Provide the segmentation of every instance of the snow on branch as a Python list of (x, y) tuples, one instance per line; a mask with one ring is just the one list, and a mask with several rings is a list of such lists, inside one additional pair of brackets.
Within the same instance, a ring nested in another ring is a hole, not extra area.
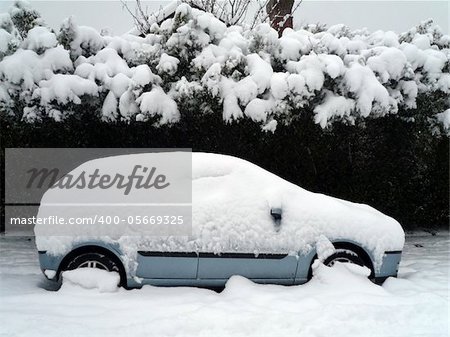
[[(212, 14), (182, 3), (176, 7), (173, 17), (147, 27), (149, 33), (144, 36), (129, 34), (118, 36), (102, 36), (93, 28), (77, 25), (71, 17), (64, 21), (58, 33), (47, 28), (36, 12), (27, 7), (16, 5), (11, 12), (0, 15), (0, 113), (28, 121), (36, 121), (47, 117), (61, 120), (78, 106), (89, 102), (90, 107), (97, 107), (96, 115), (106, 121), (136, 121), (156, 120), (155, 125), (177, 123), (182, 117), (187, 104), (201, 113), (221, 113), (225, 122), (237, 122), (244, 117), (260, 124), (262, 129), (274, 132), (277, 125), (291, 121), (308, 108), (315, 123), (325, 128), (337, 121), (353, 124), (359, 119), (380, 117), (389, 114), (401, 115), (416, 108), (417, 98), (421, 95), (439, 94), (444, 101), (442, 111), (429, 111), (430, 126), (445, 133), (449, 133), (448, 118), (450, 86), (450, 37), (446, 35), (431, 21), (427, 21), (402, 34), (378, 31), (371, 33), (364, 30), (352, 31), (342, 24), (329, 27), (310, 25), (298, 30), (286, 28), (281, 36), (266, 23), (256, 25), (253, 29), (240, 26), (228, 26)], [(26, 26), (18, 20), (28, 17)]]

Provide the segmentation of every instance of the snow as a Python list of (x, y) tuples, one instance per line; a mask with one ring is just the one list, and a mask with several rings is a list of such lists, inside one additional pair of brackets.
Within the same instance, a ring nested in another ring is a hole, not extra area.
[(382, 288), (375, 286), (367, 287), (368, 284), (367, 279), (371, 272), (367, 267), (363, 267), (354, 264), (335, 262), (335, 266), (331, 268), (318, 261), (313, 266), (313, 277), (320, 283), (337, 288), (343, 292), (348, 292), (351, 294), (353, 289), (362, 287), (368, 295), (380, 296), (385, 295)]
[(286, 97), (288, 95), (289, 91), (288, 82), (287, 83), (288, 74), (284, 73), (275, 73), (272, 75), (271, 82), (271, 92), (275, 99), (282, 99)]
[[(176, 1), (172, 1), (170, 2), (165, 6), (151, 15), (150, 15), (148, 19), (148, 23), (142, 23), (144, 24), (149, 26), (149, 27), (165, 19), (173, 13), (181, 3), (181, 1), (177, 0)], [(130, 31), (134, 34), (139, 35), (139, 34), (140, 33), (135, 30)]]
[(251, 54), (247, 56), (248, 68), (249, 73), (251, 78), (257, 85), (258, 89), (258, 93), (263, 93), (266, 89), (270, 87), (271, 80), (273, 72), (271, 65), (264, 60), (257, 54)]
[(0, 86), (0, 100), (1, 102), (10, 103), (10, 99), (11, 99), (8, 93), (5, 88), (4, 88)]
[(40, 88), (36, 89), (33, 94), (33, 98), (40, 98), (41, 102), (44, 106), (53, 101), (56, 101), (61, 104), (67, 104), (69, 101), (79, 105), (81, 102), (80, 96), (85, 95), (90, 95), (94, 96), (98, 95), (98, 88), (96, 84), (90, 81), (77, 76), (61, 74), (56, 74), (48, 80), (41, 81), (39, 84)]
[(244, 114), (254, 120), (254, 121), (259, 121), (263, 122), (267, 119), (267, 114), (274, 108), (275, 104), (276, 103), (272, 100), (266, 100), (258, 98), (256, 98), (249, 102), (249, 103), (245, 109)]
[(409, 108), (416, 108), (416, 103), (415, 101), (417, 97), (418, 93), (418, 89), (416, 83), (413, 81), (400, 81), (399, 84), (399, 88), (404, 95), (404, 101), (405, 105)]
[(272, 119), (263, 126), (263, 131), (270, 132), (274, 133), (276, 129), (278, 123), (277, 121)]
[(226, 50), (234, 50), (241, 53), (248, 54), (248, 46), (249, 42), (242, 34), (242, 28), (238, 26), (233, 26), (228, 28), (227, 32), (225, 33), (224, 38), (220, 42), (218, 46)]
[(55, 277), (57, 273), (57, 271), (48, 269), (44, 271), (44, 273), (46, 276), (47, 277), (50, 279), (56, 278)]
[(144, 113), (146, 113), (150, 116), (160, 115), (161, 117), (159, 123), (163, 124), (176, 122), (180, 117), (180, 114), (177, 107), (176, 102), (159, 87), (154, 87), (150, 92), (146, 92), (141, 95), (135, 102), (139, 104), (140, 110)]
[(128, 90), (123, 94), (122, 94), (119, 100), (119, 110), (122, 117), (127, 120), (131, 118), (134, 114), (138, 114), (139, 113), (139, 109), (137, 104), (133, 93), (129, 90)]
[(441, 113), (436, 114), (436, 116), (435, 116), (438, 121), (442, 126), (444, 130), (448, 133), (450, 132), (450, 109), (447, 109), (447, 110)]
[(41, 55), (36, 54), (34, 51), (20, 49), (12, 56), (6, 56), (0, 63), (0, 75), (13, 84), (22, 86), (24, 90), (30, 90), (36, 87), (39, 82), (52, 76), (52, 72), (65, 72), (72, 69), (72, 64), (68, 53), (60, 46), (56, 48), (47, 50)]
[(303, 77), (308, 88), (310, 92), (318, 91), (322, 89), (325, 80), (325, 76), (323, 70), (323, 64), (320, 59), (315, 56), (308, 55), (310, 56), (303, 56), (299, 62), (291, 62), (286, 65), (291, 68), (291, 72), (296, 72)]
[(281, 50), (281, 57), (286, 60), (297, 60), (300, 58), (302, 49), (305, 44), (304, 44), (300, 41), (297, 39), (289, 37), (287, 33), (284, 33), (280, 40), (279, 39)]
[(209, 68), (204, 75), (201, 80), (202, 84), (206, 87), (213, 97), (215, 97), (219, 95), (220, 91), (221, 69), (222, 69), (220, 63), (213, 63)]
[(329, 125), (329, 120), (336, 117), (343, 117), (350, 114), (355, 108), (355, 101), (351, 99), (346, 98), (342, 96), (337, 96), (331, 92), (327, 92), (327, 96), (322, 104), (319, 105), (314, 108), (315, 115), (313, 120), (323, 128)]
[[(86, 224), (78, 225), (42, 223), (36, 225), (35, 230), (38, 248), (52, 254), (64, 254), (71, 250), (72, 246), (87, 239), (118, 243), (132, 267), (137, 250), (207, 252), (221, 253), (226, 252), (282, 253), (294, 255), (310, 252), (321, 235), (332, 241), (344, 239), (357, 243), (373, 253), (375, 269), (379, 268), (385, 251), (403, 250), (404, 233), (397, 221), (366, 205), (354, 203), (307, 191), (280, 178), (251, 163), (235, 157), (204, 153), (185, 153), (186, 159), (192, 159), (192, 229), (189, 235), (181, 231), (167, 236), (155, 234), (152, 226), (125, 223), (97, 225)], [(43, 196), (38, 216), (44, 218), (50, 216), (72, 217), (130, 215), (137, 215), (146, 208), (126, 207), (81, 207), (92, 203), (121, 204), (168, 202), (174, 202), (173, 194), (154, 195), (145, 189), (132, 189), (129, 195), (124, 195), (122, 190), (113, 187), (106, 189), (50, 189)], [(162, 152), (103, 158), (85, 163), (70, 173), (76, 177), (82, 172), (91, 173), (98, 169), (100, 173), (128, 176), (136, 163), (152, 168), (154, 160), (165, 160), (174, 154)], [(146, 104), (153, 109), (169, 105), (160, 94), (156, 94), (153, 100), (146, 95), (141, 104)], [(280, 230), (275, 232), (274, 223), (270, 213), (271, 207), (281, 208), (283, 213)], [(260, 118), (265, 115), (261, 113), (251, 118)], [(81, 205), (75, 208), (69, 204)]]
[(23, 110), (23, 114), (22, 119), (28, 122), (34, 122), (39, 119), (39, 114), (38, 116), (37, 110), (38, 110), (36, 106), (31, 106), (33, 107), (25, 107)]
[(128, 88), (130, 84), (130, 78), (125, 75), (122, 73), (118, 73), (118, 74), (114, 76), (110, 82), (110, 88), (113, 93), (114, 91), (114, 93), (116, 97), (120, 97)]
[(0, 27), (4, 29), (9, 32), (11, 32), (11, 30), (14, 24), (13, 23), (9, 14), (7, 13), (0, 13)]
[(63, 118), (64, 114), (60, 111), (56, 109), (50, 109), (48, 112), (49, 117), (56, 121), (57, 122), (61, 122)]
[(37, 52), (41, 50), (49, 49), (55, 47), (57, 44), (57, 39), (55, 34), (51, 32), (45, 27), (38, 27), (32, 28), (28, 33), (26, 38), (23, 43), (24, 48), (33, 50)]
[(0, 56), (2, 52), (3, 53), (4, 53), (8, 50), (10, 41), (14, 38), (13, 37), (10, 33), (5, 30), (1, 29), (0, 32)]
[(425, 50), (430, 48), (431, 47), (430, 40), (427, 35), (423, 34), (417, 34), (413, 39), (412, 43), (418, 47), (420, 49)]
[(311, 337), (328, 336), (403, 337), (407, 336), (448, 337), (450, 249), (450, 238), (447, 232), (435, 236), (418, 234), (407, 237), (398, 277), (388, 279), (382, 287), (372, 284), (363, 277), (364, 269), (337, 264), (331, 268), (317, 264), (312, 282), (298, 286), (259, 285), (239, 276), (232, 277), (228, 282), (224, 291), (217, 293), (212, 290), (180, 287), (176, 288), (161, 288), (146, 286), (139, 290), (127, 291), (123, 289), (102, 293), (97, 289), (86, 289), (77, 285), (66, 284), (57, 292), (45, 289), (55, 289), (44, 277), (39, 269), (36, 248), (33, 241), (20, 237), (0, 237), (0, 325), (3, 336), (26, 337), (32, 332), (34, 337), (45, 337), (60, 336), (62, 327), (73, 335), (111, 336), (115, 335), (150, 336), (298, 336)]
[[(369, 57), (367, 60), (367, 64), (373, 71), (377, 73), (380, 78), (380, 83), (385, 83), (391, 79), (395, 80), (399, 80), (402, 76), (407, 66), (407, 60), (405, 55), (401, 51), (396, 48), (383, 48), (377, 49), (380, 51), (381, 51), (379, 55)], [(374, 51), (377, 52), (376, 48)]]
[[(266, 23), (258, 25), (252, 29), (242, 26), (227, 26), (212, 15), (175, 0), (150, 18), (149, 33), (144, 37), (128, 34), (120, 36), (103, 36), (93, 28), (77, 25), (72, 17), (63, 22), (59, 33), (52, 33), (43, 23), (29, 31), (25, 39), (21, 39), (8, 13), (1, 17), (0, 40), (0, 78), (11, 97), (18, 97), (19, 102), (12, 102), (7, 112), (14, 114), (23, 107), (30, 107), (29, 95), (18, 95), (24, 91), (33, 91), (56, 74), (81, 77), (97, 85), (99, 95), (85, 96), (92, 106), (113, 108), (109, 92), (113, 91), (118, 102), (120, 114), (109, 114), (108, 121), (133, 120), (148, 121), (148, 115), (158, 115), (162, 119), (156, 124), (177, 123), (176, 110), (182, 115), (187, 88), (199, 97), (210, 94), (214, 100), (191, 101), (204, 115), (220, 109), (225, 123), (233, 123), (245, 118), (251, 118), (265, 130), (267, 125), (261, 121), (272, 121), (269, 131), (274, 131), (278, 122), (287, 123), (305, 106), (321, 109), (326, 106), (328, 111), (313, 119), (323, 128), (339, 121), (349, 123), (366, 118), (375, 118), (416, 107), (416, 100), (421, 94), (450, 93), (450, 75), (447, 68), (450, 52), (450, 37), (445, 35), (430, 19), (402, 34), (381, 31), (351, 30), (344, 25), (334, 25), (323, 31), (313, 24), (297, 30), (285, 29), (282, 37)], [(140, 109), (143, 94), (155, 95), (151, 84), (163, 88), (172, 100), (168, 117), (159, 112)], [(69, 101), (64, 98), (51, 102), (43, 101), (34, 111), (38, 121), (42, 114), (54, 110), (63, 110), (58, 101)], [(266, 115), (255, 118), (255, 98), (277, 105), (275, 109), (261, 110)], [(175, 18), (157, 22), (175, 11)], [(340, 98), (331, 101), (329, 92)], [(104, 112), (96, 111), (98, 116), (105, 117)], [(429, 127), (435, 127), (432, 120)]]
[(292, 93), (299, 95), (303, 94), (306, 90), (305, 89), (305, 84), (306, 86), (305, 80), (303, 76), (298, 74), (290, 74), (287, 79), (288, 83), (289, 89)]
[(86, 51), (95, 53), (101, 50), (105, 45), (105, 38), (100, 35), (94, 28), (86, 26), (74, 26), (75, 30), (75, 37), (70, 44), (70, 48), (75, 58), (76, 57), (83, 55)]
[(107, 292), (114, 292), (118, 290), (118, 285), (120, 281), (120, 275), (116, 272), (110, 272), (94, 268), (82, 268), (63, 272), (62, 275), (63, 281), (62, 288), (63, 292), (64, 290), (72, 288), (73, 286), (77, 286), (86, 289), (97, 289), (100, 293)]
[(430, 49), (425, 51), (427, 58), (424, 64), (424, 70), (431, 74), (432, 76), (438, 74), (442, 73), (442, 69), (445, 65), (445, 63), (449, 61), (448, 60), (446, 56), (438, 51)]
[(239, 105), (237, 96), (232, 92), (231, 92), (227, 95), (226, 95), (223, 101), (223, 116), (224, 120), (229, 121), (233, 120), (234, 119), (238, 119), (242, 117), (243, 113)]
[(126, 62), (118, 53), (115, 49), (109, 48), (105, 48), (100, 51), (94, 56), (88, 58), (86, 61), (92, 63), (96, 71), (96, 78), (100, 80), (104, 80), (108, 77), (113, 77), (119, 74), (127, 76), (131, 76), (131, 72)]
[[(381, 83), (377, 81), (373, 72), (358, 63), (353, 63), (349, 68), (344, 76), (344, 80), (349, 91), (354, 93), (357, 97), (356, 107), (360, 110), (362, 115), (367, 117), (372, 111), (374, 103), (380, 105), (378, 106), (386, 112), (389, 110), (389, 94), (385, 87), (383, 87)], [(339, 108), (337, 111), (341, 111)]]
[(204, 30), (208, 32), (211, 37), (216, 40), (221, 40), (226, 32), (227, 28), (226, 24), (212, 15), (211, 13), (202, 13), (197, 16), (196, 20), (199, 27)]
[(102, 107), (102, 114), (105, 120), (115, 120), (116, 118), (118, 105), (118, 101), (115, 95), (112, 91), (110, 91), (105, 99), (105, 100)]
[(148, 65), (140, 65), (134, 68), (134, 73), (132, 77), (132, 81), (138, 86), (142, 87), (146, 85), (155, 80), (155, 76)]
[(180, 61), (175, 57), (168, 55), (164, 52), (161, 56), (160, 60), (156, 68), (160, 73), (166, 73), (170, 75), (174, 75), (176, 72)]
[(408, 43), (402, 43), (400, 47), (401, 51), (403, 52), (407, 59), (410, 65), (413, 69), (416, 69), (423, 66), (427, 58), (424, 52), (417, 47), (416, 45)]
[[(335, 253), (335, 248), (332, 243), (329, 239), (322, 235), (320, 235), (316, 243), (317, 256), (319, 261), (323, 262), (329, 257)], [(316, 275), (317, 265), (317, 263), (314, 269), (313, 267), (313, 274)]]
[(213, 47), (214, 46), (209, 46), (205, 48), (204, 48), (202, 52), (192, 60), (192, 63), (195, 68), (199, 70), (203, 69), (207, 69), (212, 66), (216, 62), (218, 58), (215, 54), (215, 51), (219, 50), (218, 49)]
[(239, 82), (234, 85), (234, 92), (235, 94), (238, 98), (240, 103), (245, 106), (253, 99), (257, 97), (258, 91), (258, 87), (256, 83), (249, 77), (242, 78)]

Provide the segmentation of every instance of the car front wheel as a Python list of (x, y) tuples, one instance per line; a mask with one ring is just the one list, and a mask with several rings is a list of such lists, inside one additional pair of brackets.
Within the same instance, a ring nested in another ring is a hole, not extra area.
[(349, 263), (351, 263), (356, 264), (361, 266), (365, 266), (365, 264), (362, 258), (356, 253), (350, 250), (346, 249), (336, 249), (336, 250), (332, 255), (325, 259), (324, 264), (325, 265), (329, 267), (333, 266), (336, 262)]
[(104, 254), (95, 252), (89, 253), (84, 253), (75, 257), (70, 261), (65, 269), (68, 270), (72, 270), (80, 268), (95, 268), (112, 272), (116, 272), (121, 274), (119, 265), (113, 259), (108, 256)]

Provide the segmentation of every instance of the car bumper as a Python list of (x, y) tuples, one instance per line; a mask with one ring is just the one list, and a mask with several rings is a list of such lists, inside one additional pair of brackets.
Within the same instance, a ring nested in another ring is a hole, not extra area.
[(397, 277), (399, 265), (401, 258), (402, 251), (386, 251), (384, 255), (381, 267), (379, 271), (375, 273), (374, 281), (378, 284), (382, 284), (387, 278), (392, 277)]
[(46, 251), (38, 251), (40, 267), (46, 278), (50, 280), (57, 281), (58, 279), (58, 274), (59, 266), (61, 262), (62, 258), (61, 257), (48, 254)]

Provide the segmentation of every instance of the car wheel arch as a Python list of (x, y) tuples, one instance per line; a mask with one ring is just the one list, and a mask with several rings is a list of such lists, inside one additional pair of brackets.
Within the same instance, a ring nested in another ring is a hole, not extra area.
[(98, 245), (90, 244), (76, 247), (66, 254), (62, 260), (59, 266), (57, 273), (57, 280), (60, 280), (61, 274), (69, 264), (72, 260), (78, 256), (88, 253), (98, 253), (103, 254), (107, 256), (115, 262), (119, 268), (119, 273), (122, 286), (126, 286), (126, 278), (127, 280), (126, 271), (124, 265), (119, 255), (113, 250), (109, 248)]
[[(336, 241), (332, 243), (335, 249), (344, 249), (352, 251), (358, 255), (363, 261), (365, 265), (370, 269), (371, 273), (369, 277), (371, 280), (375, 274), (374, 266), (371, 258), (368, 252), (363, 248), (357, 244), (352, 242), (344, 241)], [(317, 252), (311, 260), (308, 275), (308, 280), (312, 279), (312, 266), (314, 262), (318, 257)]]

